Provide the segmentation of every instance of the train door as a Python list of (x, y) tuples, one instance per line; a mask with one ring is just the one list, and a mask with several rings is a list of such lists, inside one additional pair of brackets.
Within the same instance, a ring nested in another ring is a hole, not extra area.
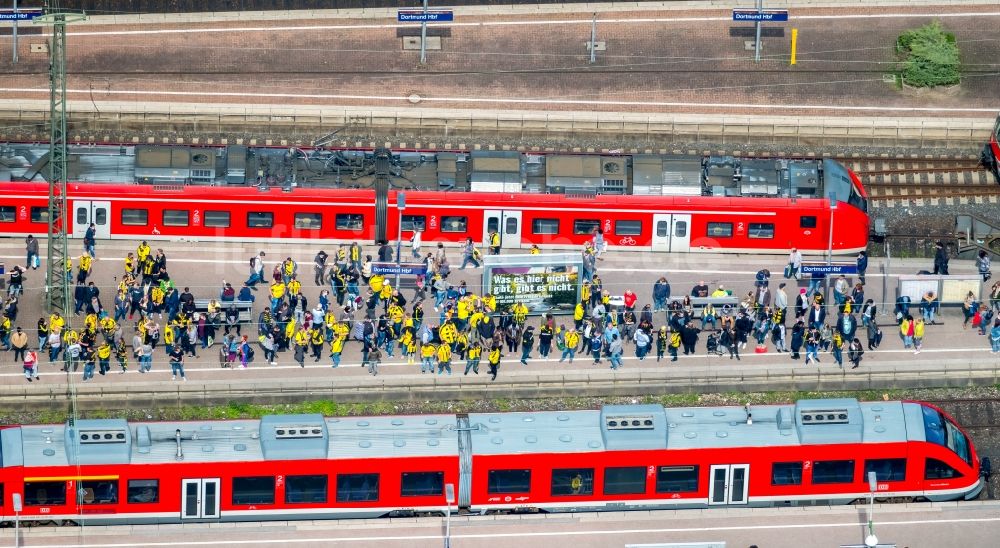
[(521, 211), (501, 210), (486, 210), (484, 213), (483, 236), (483, 242), (489, 247), (489, 236), (491, 232), (496, 231), (500, 236), (501, 248), (506, 249), (516, 249), (521, 247), (522, 221)]
[(744, 464), (738, 465), (712, 465), (710, 469), (709, 498), (708, 505), (747, 505), (748, 480), (749, 465)]
[(220, 478), (210, 478), (206, 479), (182, 479), (182, 502), (181, 519), (216, 519), (220, 517)]
[(75, 238), (83, 238), (90, 224), (94, 222), (96, 231), (96, 238), (101, 239), (105, 239), (110, 238), (110, 201), (96, 201), (74, 200), (73, 205), (74, 216), (73, 219), (73, 229), (72, 236)]
[(690, 250), (690, 230), (691, 214), (653, 214), (653, 227), (652, 250), (668, 252), (685, 252)]

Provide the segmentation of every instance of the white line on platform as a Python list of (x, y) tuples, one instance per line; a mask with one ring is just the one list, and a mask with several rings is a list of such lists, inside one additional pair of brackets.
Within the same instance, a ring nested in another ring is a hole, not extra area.
[[(738, 532), (745, 531), (851, 528), (858, 528), (857, 522), (840, 523), (814, 523), (694, 527), (588, 530), (588, 529), (549, 531), (492, 533), (452, 533), (451, 539), (484, 539), (581, 536), (603, 535), (686, 533)], [(260, 538), (237, 540), (208, 540), (108, 543), (35, 545), (35, 548), (112, 548), (235, 545), (313, 544), (355, 542), (390, 541), (441, 540), (443, 535), (349, 536), (314, 538), (290, 538), (287, 532), (279, 538)], [(879, 527), (949, 524), (968, 524), (998, 522), (1000, 517), (980, 518), (927, 519), (874, 522)]]
[[(73, 36), (153, 35), (158, 34), (194, 34), (240, 32), (287, 32), (380, 29), (415, 28), (414, 24), (378, 23), (366, 24), (342, 24), (320, 25), (249, 26), (135, 30), (87, 31), (69, 31), (66, 35)], [(925, 18), (991, 17), (1000, 16), (1000, 12), (969, 12), (965, 13), (904, 13), (817, 15), (795, 15), (795, 20), (831, 20)], [(428, 27), (485, 27), (575, 25), (592, 25), (593, 18), (579, 19), (452, 22), (439, 24), (431, 23)], [(703, 22), (732, 22), (732, 16), (711, 16), (707, 17), (613, 18), (597, 19), (598, 24), (657, 24)], [(153, 25), (162, 23), (143, 23)]]
[[(549, 364), (559, 367), (575, 365), (592, 365), (592, 359), (589, 353), (581, 351), (576, 354), (573, 362), (559, 362), (560, 351), (553, 349), (548, 360), (537, 357), (528, 358), (529, 363), (538, 363)], [(934, 348), (921, 350), (921, 354), (938, 354), (968, 352), (984, 353), (990, 348), (985, 342), (983, 347), (959, 348)], [(257, 361), (244, 371), (285, 370), (298, 370), (304, 368), (293, 362), (287, 365), (268, 365), (261, 361)], [(312, 361), (311, 355), (307, 355), (305, 369), (333, 369), (327, 352), (324, 348), (323, 357), (319, 362)], [(789, 353), (770, 352), (757, 354), (752, 349), (748, 352), (740, 354), (741, 358), (757, 359), (772, 358), (780, 356), (788, 357)], [(622, 362), (641, 362), (645, 365), (656, 366), (655, 349), (643, 361), (635, 356), (622, 356)], [(678, 367), (689, 359), (706, 358), (725, 359), (725, 363), (731, 363), (726, 356), (713, 356), (700, 352), (690, 356), (679, 355)], [(824, 371), (834, 372), (839, 370), (828, 351), (820, 355), (828, 360), (815, 367), (822, 367)], [(901, 349), (867, 351), (869, 357), (874, 354), (913, 354), (913, 350)], [(225, 370), (219, 366), (195, 367), (185, 365), (185, 373)], [(420, 361), (408, 365), (402, 361), (380, 362), (380, 368), (396, 366), (419, 368)], [(453, 376), (463, 376), (465, 362), (460, 359), (452, 363)], [(154, 365), (161, 365), (165, 368), (151, 370), (148, 374), (170, 374), (169, 366), (166, 362), (156, 361)], [(352, 367), (361, 367), (360, 362), (355, 361), (349, 362), (344, 360), (338, 368), (346, 370)], [(117, 363), (112, 360), (111, 369), (107, 376), (114, 378), (120, 375)], [(0, 377), (24, 377), (23, 372), (0, 373)], [(662, 367), (674, 367), (668, 354), (661, 361)], [(519, 358), (501, 360), (501, 364), (520, 364)], [(63, 372), (57, 370), (40, 372), (48, 376), (56, 375), (63, 376)], [(480, 363), (480, 375), (487, 375), (488, 364)], [(209, 352), (208, 356), (215, 357), (218, 353), (213, 345), (212, 349), (199, 349)], [(133, 363), (128, 374), (131, 378), (138, 374)], [(511, 369), (503, 368), (500, 372), (500, 377), (510, 373)], [(607, 369), (608, 359), (602, 356), (602, 368)], [(867, 362), (865, 369), (858, 372), (871, 371), (871, 362)], [(60, 362), (50, 363), (46, 361), (40, 365), (58, 366)], [(785, 365), (794, 366), (801, 362), (788, 361)], [(82, 375), (82, 364), (75, 374)], [(546, 370), (542, 373), (558, 372), (558, 370)], [(47, 352), (43, 352), (43, 360), (47, 358)], [(518, 351), (508, 355), (520, 355)], [(231, 370), (242, 370), (237, 366)], [(715, 362), (707, 365), (721, 365)], [(803, 362), (805, 352), (802, 348)], [(573, 371), (592, 371), (589, 369)], [(435, 372), (431, 376), (439, 375)]]
[[(971, 108), (864, 106), (759, 104), (741, 103), (706, 103), (684, 102), (568, 99), (529, 98), (457, 97), (422, 97), (421, 102), (437, 103), (516, 104), (597, 106), (684, 107), (750, 109), (858, 111), (869, 112), (942, 112), (985, 113), (995, 114), (997, 108)], [(314, 94), (233, 92), (131, 90), (101, 90), (101, 94), (112, 95), (223, 97), (253, 97), (277, 99), (307, 99), (377, 101), (409, 101), (409, 96), (374, 95)], [(49, 93), (49, 88), (0, 88), (0, 92), (19, 93)], [(93, 97), (94, 90), (70, 89), (68, 93)]]

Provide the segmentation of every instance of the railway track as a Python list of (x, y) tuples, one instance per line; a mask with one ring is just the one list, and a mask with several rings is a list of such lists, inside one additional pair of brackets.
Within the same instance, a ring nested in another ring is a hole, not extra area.
[(946, 202), (977, 202), (1000, 203), (1000, 186), (996, 185), (991, 176), (976, 159), (968, 158), (913, 159), (863, 158), (846, 159), (841, 160), (858, 174), (869, 193), (870, 199), (878, 205), (891, 206), (900, 201), (912, 206), (940, 205), (942, 200)]

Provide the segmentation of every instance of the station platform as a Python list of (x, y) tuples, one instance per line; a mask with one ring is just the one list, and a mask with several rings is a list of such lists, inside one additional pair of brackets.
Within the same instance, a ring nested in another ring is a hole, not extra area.
[[(794, 548), (861, 544), (867, 532), (868, 505), (761, 509), (725, 508), (698, 510), (468, 516), (459, 514), (450, 519), (450, 545), (465, 548), (492, 548), (498, 546), (561, 548), (656, 547), (699, 546), (743, 548), (754, 544), (762, 548)], [(417, 546), (440, 546), (445, 539), (447, 524), (443, 517), (362, 520), (292, 521), (249, 523), (187, 523), (182, 525), (132, 526), (37, 527), (20, 530), (22, 545), (73, 548), (112, 546), (123, 548), (206, 546), (243, 546), (254, 548), (288, 545), (306, 548), (348, 545), (357, 547), (402, 548)], [(992, 546), (1000, 528), (1000, 508), (995, 501), (947, 503), (877, 504), (874, 509), (874, 530), (881, 543), (906, 548), (949, 546), (976, 547)], [(13, 528), (0, 529), (0, 542), (13, 546)]]
[[(536, 349), (527, 365), (519, 364), (519, 352), (505, 355), (496, 381), (490, 381), (484, 362), (478, 374), (463, 375), (464, 362), (454, 361), (452, 375), (420, 374), (419, 363), (407, 364), (396, 349), (396, 357), (385, 357), (377, 377), (370, 376), (360, 363), (360, 342), (348, 342), (340, 368), (332, 369), (327, 346), (318, 362), (307, 356), (304, 368), (294, 361), (291, 352), (280, 353), (276, 365), (265, 364), (261, 350), (248, 369), (224, 369), (219, 366), (218, 344), (187, 360), (187, 382), (172, 381), (162, 348), (155, 351), (153, 371), (139, 375), (133, 362), (130, 372), (119, 374), (115, 366), (109, 375), (81, 383), (82, 371), (69, 377), (43, 355), (40, 381), (28, 383), (8, 352), (0, 356), (0, 386), (4, 387), (3, 405), (12, 409), (43, 409), (64, 397), (71, 382), (81, 409), (210, 404), (223, 404), (230, 401), (283, 402), (329, 398), (337, 402), (435, 400), (561, 396), (650, 395), (681, 392), (699, 393), (733, 391), (878, 389), (983, 385), (1000, 382), (1000, 362), (989, 353), (989, 339), (971, 328), (963, 329), (960, 309), (945, 308), (937, 325), (928, 325), (921, 354), (903, 348), (890, 309), (880, 305), (879, 322), (886, 336), (879, 350), (867, 351), (859, 369), (839, 369), (828, 352), (821, 355), (819, 364), (808, 365), (776, 351), (769, 343), (767, 353), (755, 353), (752, 340), (738, 362), (726, 356), (705, 355), (705, 333), (701, 334), (696, 354), (655, 362), (655, 354), (638, 361), (631, 345), (626, 345), (624, 367), (615, 372), (579, 353), (572, 364), (559, 363), (555, 348), (547, 361), (539, 359)], [(653, 282), (662, 275), (670, 281), (673, 296), (686, 294), (701, 280), (713, 288), (721, 284), (741, 297), (751, 289), (757, 269), (770, 269), (772, 291), (783, 281), (792, 304), (798, 292), (797, 284), (780, 276), (785, 257), (697, 254), (675, 255), (611, 252), (598, 265), (598, 272), (613, 295), (632, 288), (641, 303), (651, 303)], [(190, 287), (196, 298), (217, 298), (224, 278), (239, 287), (248, 274), (248, 257), (260, 251), (257, 247), (188, 242), (163, 245), (171, 275), (178, 288)], [(106, 301), (111, 298), (131, 244), (99, 242), (93, 278)], [(883, 259), (872, 258), (868, 270), (866, 296), (882, 304), (883, 279), (892, 293), (896, 277), (929, 268), (925, 260), (891, 260), (888, 280), (882, 276)], [(265, 249), (268, 259), (291, 256), (298, 261), (304, 293), (312, 304), (320, 291), (312, 282), (312, 259), (319, 246), (274, 246)], [(34, 342), (34, 325), (41, 312), (40, 270), (28, 273), (18, 321)], [(467, 282), (470, 291), (480, 293), (482, 270), (456, 270), (448, 282)], [(10, 240), (0, 243), (0, 254), (8, 267), (20, 258), (20, 246)], [(972, 261), (951, 260), (951, 274), (973, 274)], [(438, 323), (432, 300), (424, 302), (425, 322)], [(256, 312), (260, 312), (268, 299), (266, 286), (257, 292)], [(572, 316), (556, 316), (556, 322), (571, 325)], [(254, 341), (257, 335), (255, 325), (243, 327)], [(667, 321), (663, 312), (653, 316), (657, 326)], [(125, 339), (131, 342), (132, 326), (127, 323)], [(79, 242), (71, 240), (71, 249), (80, 250)], [(82, 315), (71, 320), (79, 328)], [(448, 250), (453, 262), (458, 251)], [(860, 326), (858, 338), (867, 341)], [(403, 290), (409, 301), (413, 293)]]

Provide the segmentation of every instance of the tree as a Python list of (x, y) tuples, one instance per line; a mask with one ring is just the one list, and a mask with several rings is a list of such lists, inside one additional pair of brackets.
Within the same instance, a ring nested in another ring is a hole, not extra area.
[(903, 83), (916, 87), (928, 87), (958, 84), (961, 78), (960, 54), (954, 34), (945, 31), (938, 20), (924, 26), (908, 30), (898, 37), (895, 50), (904, 58), (900, 70)]

